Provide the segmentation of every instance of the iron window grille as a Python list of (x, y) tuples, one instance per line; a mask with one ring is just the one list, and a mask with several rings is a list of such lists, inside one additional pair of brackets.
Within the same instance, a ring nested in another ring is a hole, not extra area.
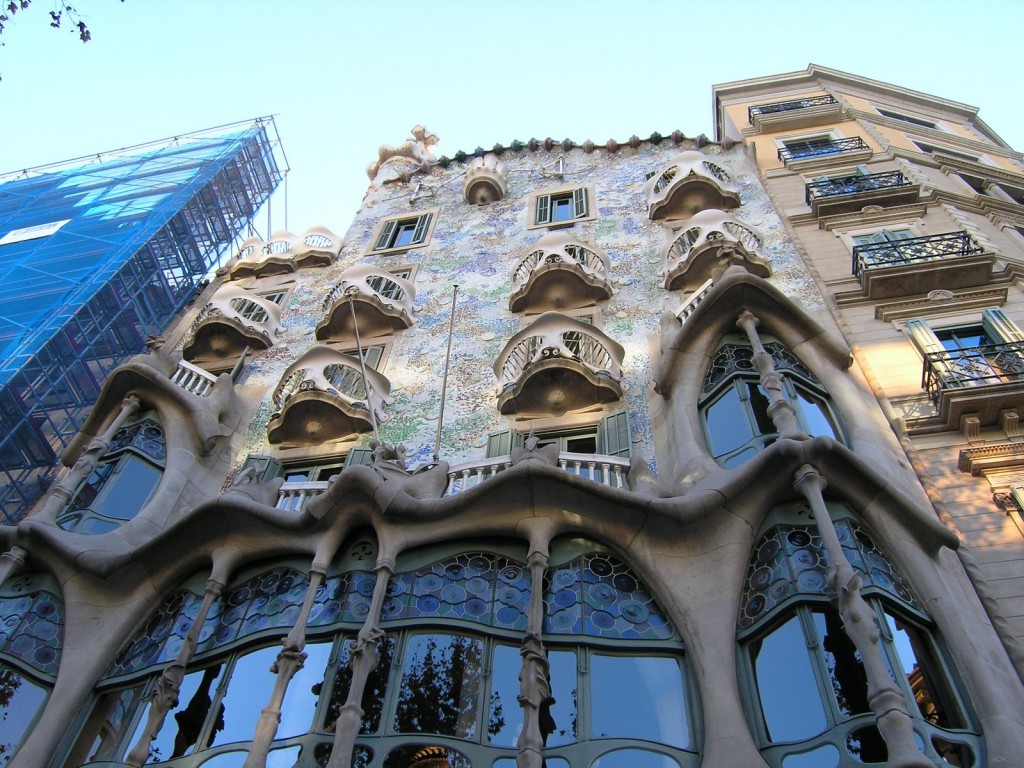
[(748, 120), (752, 125), (755, 117), (786, 112), (820, 106), (828, 106), (838, 104), (837, 100), (830, 95), (811, 97), (752, 106), (748, 108)]
[(823, 137), (802, 140), (784, 141), (785, 146), (778, 150), (778, 159), (784, 162), (815, 157), (832, 155), (857, 151), (870, 151), (870, 147), (859, 137), (844, 139), (835, 139)]

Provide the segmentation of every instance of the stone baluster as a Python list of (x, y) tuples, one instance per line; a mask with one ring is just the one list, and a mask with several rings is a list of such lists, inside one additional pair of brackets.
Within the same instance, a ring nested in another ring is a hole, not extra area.
[(753, 362), (760, 375), (760, 384), (769, 399), (768, 413), (782, 438), (808, 438), (797, 422), (796, 412), (794, 407), (785, 396), (783, 390), (783, 377), (775, 368), (772, 356), (765, 350), (757, 332), (757, 327), (760, 321), (746, 308), (740, 315), (736, 323), (746, 334), (754, 351)]
[(551, 691), (548, 660), (541, 638), (544, 615), (544, 575), (549, 559), (547, 553), (535, 550), (529, 555), (528, 564), (531, 576), (531, 588), (527, 630), (521, 646), (522, 667), (519, 675), (520, 689), (518, 700), (524, 712), (524, 722), (517, 744), (519, 751), (516, 760), (516, 768), (542, 768), (544, 761), (541, 751), (550, 732), (550, 707), (553, 702)]
[(350, 655), (351, 682), (345, 704), (341, 707), (335, 726), (335, 735), (331, 756), (326, 768), (351, 768), (352, 754), (364, 713), (361, 704), (367, 680), (378, 664), (377, 645), (385, 635), (379, 626), (379, 618), (386, 594), (389, 581), (394, 572), (394, 561), (381, 558), (375, 567), (376, 581), (368, 615)]
[(283, 647), (269, 671), (277, 676), (268, 705), (261, 710), (261, 716), (257, 724), (255, 736), (242, 768), (265, 768), (268, 754), (281, 720), (282, 704), (291, 680), (296, 673), (303, 668), (307, 655), (304, 651), (306, 640), (306, 625), (318, 590), (326, 575), (326, 565), (314, 560), (309, 573), (309, 582), (302, 607), (294, 625), (282, 642)]
[(794, 488), (806, 498), (812, 510), (816, 525), (825, 547), (829, 562), (828, 582), (835, 595), (834, 601), (842, 619), (844, 630), (856, 647), (865, 669), (868, 701), (875, 715), (877, 726), (886, 742), (889, 768), (932, 768), (932, 762), (923, 755), (917, 745), (905, 697), (891, 678), (878, 640), (880, 635), (876, 614), (860, 594), (861, 578), (846, 558), (822, 494), (827, 482), (812, 466), (805, 465), (796, 473)]
[[(130, 395), (122, 401), (121, 410), (102, 434), (92, 440), (72, 467), (53, 487), (39, 512), (32, 517), (52, 522), (63, 511), (74, 496), (81, 482), (94, 471), (109, 448), (110, 443), (116, 433), (127, 420), (137, 414), (141, 406), (140, 402), (136, 396)], [(27, 553), (22, 547), (16, 545), (0, 556), (0, 584), (4, 583), (10, 576), (18, 572), (24, 564)]]
[(163, 672), (156, 686), (147, 716), (146, 724), (137, 742), (125, 759), (125, 765), (135, 768), (140, 768), (148, 759), (151, 742), (156, 738), (163, 726), (167, 715), (178, 705), (180, 686), (183, 680), (187, 666), (191, 661), (198, 643), (198, 637), (203, 624), (214, 602), (223, 592), (225, 579), (218, 578), (218, 569), (215, 565), (210, 578), (206, 583), (203, 602), (187, 633), (183, 643), (175, 659)]

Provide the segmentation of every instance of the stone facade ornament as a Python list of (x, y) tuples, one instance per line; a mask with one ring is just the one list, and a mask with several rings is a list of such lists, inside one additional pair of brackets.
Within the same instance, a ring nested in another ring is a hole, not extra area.
[(397, 181), (418, 173), (426, 173), (437, 161), (430, 149), (440, 141), (438, 137), (421, 125), (415, 125), (411, 131), (413, 138), (396, 147), (381, 145), (378, 150), (378, 160), (367, 167), (367, 175), (376, 186)]

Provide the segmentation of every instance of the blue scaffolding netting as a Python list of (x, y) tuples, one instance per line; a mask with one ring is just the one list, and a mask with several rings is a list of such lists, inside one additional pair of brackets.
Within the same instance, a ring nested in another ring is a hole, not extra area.
[(109, 372), (143, 350), (149, 336), (160, 334), (194, 294), (205, 276), (218, 267), (282, 179), (279, 138), (272, 117), (180, 136), (153, 143), (0, 177), (0, 507), (7, 523), (21, 519), (52, 482), (60, 453), (79, 431)]

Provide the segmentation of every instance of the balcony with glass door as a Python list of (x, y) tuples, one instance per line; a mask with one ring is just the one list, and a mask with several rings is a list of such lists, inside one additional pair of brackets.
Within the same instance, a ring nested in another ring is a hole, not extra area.
[(814, 215), (820, 216), (859, 211), (865, 206), (874, 205), (882, 207), (911, 204), (918, 201), (921, 186), (911, 183), (901, 171), (887, 171), (878, 173), (861, 173), (832, 177), (823, 177), (805, 185), (805, 201), (811, 208)]
[(884, 231), (872, 235), (856, 237), (852, 257), (852, 273), (859, 281), (866, 297), (874, 299), (925, 294), (934, 290), (952, 290), (986, 285), (991, 278), (995, 255), (985, 250), (965, 231), (911, 238), (910, 230)]

